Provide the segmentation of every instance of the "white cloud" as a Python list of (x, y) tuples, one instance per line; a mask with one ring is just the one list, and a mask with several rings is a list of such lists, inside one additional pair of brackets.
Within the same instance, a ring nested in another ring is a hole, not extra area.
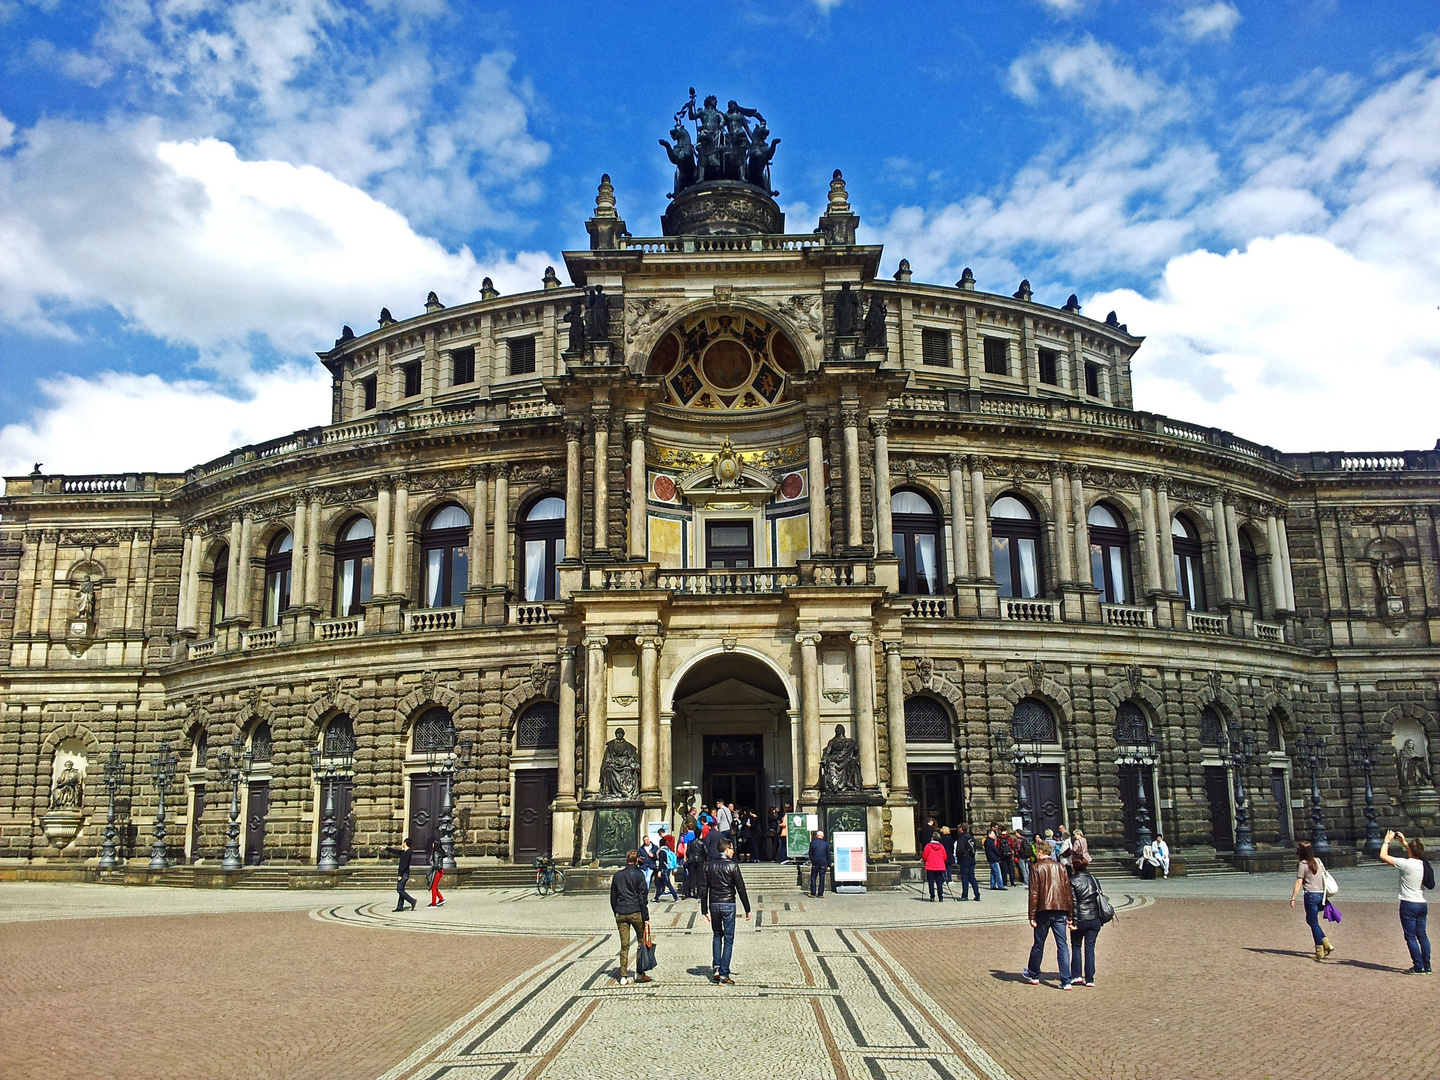
[(1064, 95), (1075, 97), (1090, 111), (1104, 113), (1117, 111), (1135, 113), (1169, 107), (1177, 95), (1152, 74), (1139, 72), (1112, 46), (1087, 35), (1075, 45), (1052, 41), (1016, 58), (1009, 67), (1009, 88), (1014, 95), (1029, 104), (1038, 103), (1043, 82)]
[(12, 144), (15, 130), (15, 125), (7, 118), (2, 114), (0, 114), (0, 150), (6, 149)]
[(1287, 450), (1429, 448), (1440, 434), (1435, 402), (1440, 401), (1440, 315), (1433, 297), (1415, 292), (1397, 270), (1361, 259), (1319, 237), (1283, 236), (1259, 241), (1224, 255), (1198, 250), (1170, 260), (1153, 299), (1125, 290), (1093, 296), (1085, 304), (1093, 313), (1116, 309), (1133, 332), (1147, 337), (1134, 362), (1136, 407), (1219, 428)]
[(1226, 0), (1217, 2), (1190, 6), (1180, 13), (1174, 27), (1181, 36), (1192, 42), (1196, 42), (1209, 38), (1228, 41), (1242, 18), (1240, 11)]
[(1064, 18), (1072, 17), (1079, 14), (1085, 8), (1085, 0), (1040, 0), (1041, 4), (1054, 15)]
[(40, 381), (38, 390), (45, 403), (30, 420), (0, 427), (0, 476), (26, 474), (38, 460), (47, 473), (178, 471), (212, 459), (238, 446), (263, 441), (329, 421), (330, 376), (318, 363), (308, 367), (294, 366), (243, 377), (232, 395), (205, 381), (165, 381), (158, 376), (104, 372), (88, 379), (66, 374)]

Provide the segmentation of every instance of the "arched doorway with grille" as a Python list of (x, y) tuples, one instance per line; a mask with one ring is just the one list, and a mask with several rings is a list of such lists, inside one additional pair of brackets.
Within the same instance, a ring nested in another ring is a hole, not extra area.
[(953, 830), (968, 818), (964, 778), (958, 766), (952, 717), (949, 706), (928, 694), (906, 698), (904, 705), (905, 733), (909, 790), (915, 802), (916, 851), (920, 851), (932, 832), (946, 825)]
[(552, 806), (558, 790), (559, 705), (555, 701), (537, 700), (521, 709), (515, 719), (511, 752), (512, 802), (512, 859), (526, 865), (538, 856), (552, 854)]

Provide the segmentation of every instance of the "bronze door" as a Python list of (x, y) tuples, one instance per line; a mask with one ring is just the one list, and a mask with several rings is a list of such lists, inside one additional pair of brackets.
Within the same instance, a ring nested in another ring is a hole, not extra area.
[(713, 807), (718, 799), (723, 799), (738, 812), (744, 810), (753, 810), (759, 813), (767, 809), (759, 804), (760, 774), (755, 772), (716, 773), (707, 775), (708, 797), (708, 805)]
[(1234, 846), (1229, 775), (1225, 768), (1216, 766), (1205, 766), (1203, 770), (1204, 782), (1210, 813), (1213, 846), (1219, 851), (1231, 851)]
[(440, 838), (440, 821), (444, 803), (444, 796), (446, 780), (443, 776), (416, 776), (411, 778), (409, 835), (413, 849), (420, 853), (426, 852), (432, 839)]
[(245, 847), (244, 861), (246, 865), (260, 865), (264, 860), (265, 838), (268, 809), (269, 781), (250, 783), (248, 790)]
[(321, 835), (322, 843), (326, 808), (333, 789), (336, 854), (341, 865), (349, 861), (352, 852), (354, 829), (353, 806), (353, 779), (345, 776), (321, 782), (319, 809), (322, 830)]
[(530, 863), (538, 856), (552, 854), (552, 818), (551, 805), (558, 791), (558, 771), (554, 769), (530, 769), (516, 771), (515, 824), (515, 847), (513, 858), (517, 863)]

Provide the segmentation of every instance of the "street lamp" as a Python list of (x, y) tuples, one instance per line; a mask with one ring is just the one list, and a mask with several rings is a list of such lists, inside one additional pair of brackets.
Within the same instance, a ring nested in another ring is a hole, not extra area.
[(217, 756), (218, 767), (222, 777), (228, 782), (231, 788), (231, 799), (229, 817), (226, 832), (227, 837), (221, 864), (222, 871), (239, 871), (243, 866), (239, 845), (239, 787), (242, 771), (248, 771), (251, 755), (245, 750), (243, 737), (237, 733), (228, 747), (222, 747)]
[(149, 870), (166, 870), (169, 864), (166, 837), (165, 812), (165, 794), (173, 785), (177, 760), (168, 742), (162, 742), (156, 755), (151, 759), (150, 766), (152, 781), (158, 796), (157, 811), (154, 824), (154, 833)]
[(1315, 854), (1325, 856), (1330, 854), (1330, 846), (1324, 818), (1319, 782), (1319, 773), (1327, 764), (1325, 744), (1323, 738), (1317, 735), (1311, 725), (1307, 724), (1297, 743), (1298, 756), (1309, 768), (1311, 780), (1312, 821), (1311, 842)]
[(1349, 753), (1352, 763), (1363, 771), (1365, 779), (1366, 827), (1365, 852), (1370, 855), (1378, 856), (1382, 847), (1383, 840), (1374, 803), (1372, 775), (1379, 748), (1379, 740), (1362, 726), (1360, 730), (1351, 743)]
[(117, 833), (115, 807), (117, 793), (125, 781), (127, 770), (118, 747), (114, 747), (103, 767), (103, 776), (108, 795), (108, 816), (98, 866), (99, 870), (109, 870), (118, 867), (121, 861), (117, 855), (116, 847)]
[(458, 774), (461, 778), (472, 764), (473, 744), (468, 738), (458, 741), (453, 749), (446, 753), (442, 768), (446, 781), (443, 800), (440, 827), (443, 856), (442, 868), (446, 870), (457, 869), (454, 856), (455, 836), (454, 789)]
[(1000, 725), (993, 729), (991, 739), (996, 758), (1000, 760), (1008, 759), (1016, 773), (1018, 793), (1018, 814), (1021, 818), (1023, 831), (1027, 834), (1033, 834), (1031, 812), (1024, 774), (1025, 766), (1038, 764), (1040, 760), (1041, 744), (1038, 738), (1026, 738), (1017, 723), (1012, 722), (1008, 730)]
[(1235, 798), (1235, 852), (1237, 856), (1251, 856), (1258, 853), (1253, 841), (1246, 791), (1245, 773), (1255, 758), (1255, 739), (1252, 732), (1242, 730), (1239, 722), (1232, 720), (1229, 725), (1227, 737), (1221, 753), (1224, 764), (1233, 770)]
[(320, 852), (317, 868), (322, 871), (335, 871), (339, 869), (337, 842), (338, 828), (335, 819), (335, 781), (338, 775), (349, 770), (353, 761), (353, 746), (347, 738), (325, 749), (318, 745), (310, 748), (312, 774), (323, 787), (326, 793), (321, 831)]
[(1136, 831), (1137, 857), (1153, 839), (1148, 801), (1146, 769), (1152, 769), (1159, 760), (1158, 740), (1152, 736), (1147, 739), (1118, 743), (1116, 751), (1116, 762), (1119, 767), (1136, 767), (1137, 775)]

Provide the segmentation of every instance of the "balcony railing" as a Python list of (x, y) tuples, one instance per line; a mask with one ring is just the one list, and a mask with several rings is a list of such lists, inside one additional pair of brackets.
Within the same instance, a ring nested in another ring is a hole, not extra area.
[(212, 638), (191, 643), (188, 647), (188, 658), (192, 661), (206, 659), (215, 655), (218, 648), (218, 638)]
[(800, 584), (800, 576), (797, 571), (788, 569), (724, 570), (711, 569), (707, 570), (663, 571), (657, 575), (657, 587), (682, 595), (708, 596), (713, 595), (759, 595), (780, 593), (784, 588)]
[(951, 618), (953, 614), (953, 603), (949, 597), (939, 596), (919, 596), (912, 598), (908, 618), (943, 619)]
[(553, 622), (547, 603), (511, 603), (508, 610), (508, 621), (510, 625), (529, 626), (539, 626)]
[(1110, 626), (1138, 629), (1152, 628), (1155, 624), (1155, 617), (1153, 609), (1139, 606), (1112, 604), (1102, 604), (1101, 608), (1105, 623)]
[(1228, 632), (1228, 619), (1223, 616), (1208, 615), (1187, 610), (1186, 617), (1187, 627), (1190, 631), (1203, 634), (1222, 636)]
[(1258, 621), (1253, 624), (1256, 638), (1262, 641), (1280, 644), (1284, 644), (1284, 631), (1282, 625), (1264, 623)]
[(1059, 601), (1051, 600), (1000, 598), (1000, 609), (1002, 618), (1013, 621), (1056, 623), (1061, 621), (1061, 609)]
[(312, 624), (312, 639), (316, 641), (333, 641), (355, 638), (364, 635), (364, 615), (316, 621)]
[(279, 627), (271, 627), (242, 633), (241, 644), (242, 651), (251, 651), (272, 648), (278, 645), (280, 640), (280, 634)]
[(422, 632), (460, 629), (463, 607), (447, 607), (445, 608), (430, 608), (405, 612), (403, 626), (405, 632)]

